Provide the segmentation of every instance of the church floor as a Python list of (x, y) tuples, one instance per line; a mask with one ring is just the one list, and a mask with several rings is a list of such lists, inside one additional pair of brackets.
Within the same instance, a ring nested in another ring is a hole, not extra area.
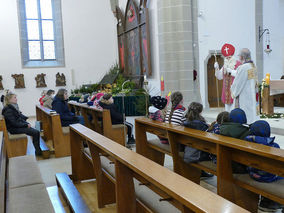
[[(55, 208), (56, 213), (69, 213), (70, 211), (61, 196), (56, 185), (55, 174), (59, 172), (66, 172), (67, 174), (71, 174), (71, 157), (55, 158), (53, 154), (49, 159), (44, 159), (40, 157), (37, 157), (38, 163), (41, 173), (43, 179), (45, 183), (50, 197), (53, 205)], [(96, 183), (94, 179), (93, 181), (83, 182), (79, 184), (75, 184), (78, 190), (85, 201), (88, 205), (92, 212), (101, 213), (112, 213), (116, 212), (115, 205), (110, 205), (105, 208), (99, 209), (97, 205)], [(202, 180), (200, 185), (209, 190), (216, 193), (217, 180), (215, 176), (206, 180)], [(168, 169), (173, 170), (173, 165), (171, 156), (166, 155), (165, 161), (165, 165)], [(207, 117), (215, 118), (219, 111), (210, 110), (209, 112), (205, 111), (204, 115), (209, 122), (209, 120)], [(29, 137), (28, 150), (27, 154), (34, 155), (34, 149), (31, 141)], [(135, 117), (128, 117), (127, 121), (134, 124)], [(30, 122), (33, 124), (36, 120), (31, 118)], [(284, 141), (282, 139), (281, 147), (284, 148)], [(135, 151), (135, 146), (132, 150)], [(154, 135), (149, 137), (155, 137)], [(281, 142), (278, 139), (277, 142)], [(259, 213), (263, 213), (260, 210)], [(284, 135), (282, 135), (283, 138), (284, 139)], [(135, 128), (132, 130), (135, 131)], [(135, 132), (132, 133), (135, 135)], [(282, 211), (278, 211), (279, 213)]]

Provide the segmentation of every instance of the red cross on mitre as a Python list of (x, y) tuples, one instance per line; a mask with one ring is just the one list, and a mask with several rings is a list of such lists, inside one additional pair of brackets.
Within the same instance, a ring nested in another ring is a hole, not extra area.
[(224, 57), (233, 56), (235, 52), (235, 47), (233, 45), (229, 44), (227, 44), (227, 43), (223, 45), (221, 51), (221, 52)]

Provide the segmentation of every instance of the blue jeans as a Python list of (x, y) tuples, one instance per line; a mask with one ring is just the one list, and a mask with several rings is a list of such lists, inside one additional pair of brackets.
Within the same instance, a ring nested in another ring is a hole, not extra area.
[(85, 125), (85, 122), (83, 116), (75, 116), (77, 117), (80, 124)]

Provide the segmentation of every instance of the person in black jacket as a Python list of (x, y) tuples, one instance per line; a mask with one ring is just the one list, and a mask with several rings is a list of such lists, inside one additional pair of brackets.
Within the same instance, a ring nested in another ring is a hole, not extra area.
[(65, 89), (59, 89), (56, 95), (53, 100), (52, 105), (52, 110), (54, 110), (60, 115), (61, 123), (63, 127), (69, 126), (71, 124), (79, 123), (83, 125), (85, 124), (84, 119), (82, 116), (75, 116), (75, 114), (70, 111), (67, 104), (68, 97), (67, 90)]
[(99, 103), (99, 104), (103, 109), (107, 109), (110, 110), (111, 118), (113, 126), (115, 124), (125, 124), (127, 128), (128, 142), (126, 143), (130, 144), (134, 144), (135, 142), (132, 132), (133, 125), (130, 123), (123, 120), (123, 114), (117, 111), (117, 109), (115, 105), (111, 94), (105, 94), (101, 99)]
[(42, 154), (42, 152), (40, 148), (40, 132), (30, 126), (32, 125), (25, 120), (29, 119), (19, 111), (19, 108), (17, 102), (17, 95), (11, 92), (5, 96), (5, 106), (2, 111), (2, 113), (5, 119), (7, 129), (9, 133), (14, 134), (26, 134), (33, 137), (33, 143), (35, 150), (35, 154), (38, 156)]

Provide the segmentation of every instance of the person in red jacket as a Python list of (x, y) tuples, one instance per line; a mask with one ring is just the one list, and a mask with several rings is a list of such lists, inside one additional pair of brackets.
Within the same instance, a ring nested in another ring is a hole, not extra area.
[(43, 102), (44, 104), (43, 99), (46, 95), (47, 91), (45, 90), (43, 90), (41, 94), (41, 96), (39, 100), (41, 106), (42, 105), (43, 107)]

